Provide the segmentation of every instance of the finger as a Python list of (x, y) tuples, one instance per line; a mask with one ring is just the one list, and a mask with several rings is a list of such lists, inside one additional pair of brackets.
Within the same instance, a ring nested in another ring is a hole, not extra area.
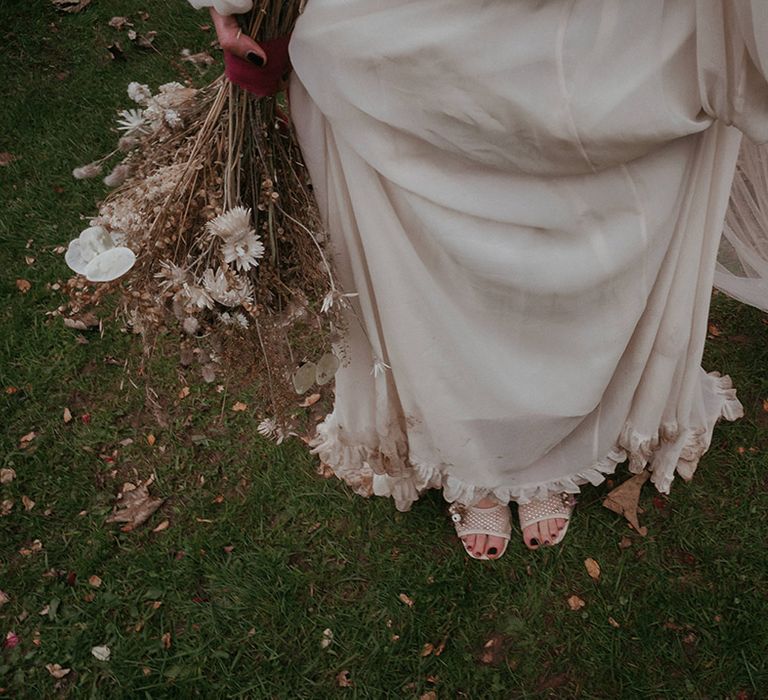
[(265, 66), (267, 62), (267, 54), (257, 42), (244, 34), (241, 34), (228, 42), (226, 46), (222, 45), (222, 48), (239, 57), (252, 63), (257, 66)]

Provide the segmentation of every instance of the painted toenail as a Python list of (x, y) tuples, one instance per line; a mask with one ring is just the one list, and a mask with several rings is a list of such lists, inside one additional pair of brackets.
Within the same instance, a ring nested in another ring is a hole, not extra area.
[(491, 554), (496, 554), (497, 552), (496, 548), (494, 547), (492, 547), (488, 549), (488, 553)]
[(536, 545), (540, 544), (539, 543), (538, 539), (534, 538), (531, 539), (531, 544)]

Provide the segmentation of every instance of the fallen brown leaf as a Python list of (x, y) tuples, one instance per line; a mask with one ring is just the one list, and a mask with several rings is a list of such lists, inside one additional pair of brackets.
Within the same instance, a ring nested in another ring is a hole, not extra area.
[(131, 484), (126, 484), (118, 498), (118, 502), (113, 513), (107, 517), (105, 522), (127, 523), (121, 529), (126, 532), (131, 531), (146, 522), (157, 509), (164, 503), (165, 499), (161, 498), (152, 498), (149, 493), (149, 486), (153, 481), (152, 477), (145, 483), (140, 483), (135, 487)]
[(146, 438), (147, 442), (150, 446), (154, 446), (156, 442), (156, 438), (153, 434), (149, 434)]
[(602, 505), (616, 513), (625, 517), (635, 530), (642, 536), (647, 535), (647, 528), (639, 526), (638, 516), (638, 505), (641, 489), (650, 476), (650, 471), (645, 470), (642, 472), (634, 475), (615, 488), (606, 495)]
[(9, 165), (13, 162), (19, 158), (8, 152), (0, 152), (0, 167)]
[(162, 635), (161, 640), (162, 645), (165, 650), (170, 649), (172, 644), (171, 635), (168, 631)]
[(129, 21), (127, 17), (115, 16), (108, 22), (108, 26), (109, 26), (119, 31), (128, 26), (133, 26), (133, 24)]
[(93, 587), (94, 588), (99, 588), (102, 584), (102, 580), (99, 576), (95, 575), (91, 575), (88, 580), (89, 585)]
[(64, 325), (69, 328), (82, 331), (99, 327), (101, 320), (92, 313), (85, 313), (75, 317), (68, 317), (63, 319)]
[(21, 499), (25, 510), (28, 512), (32, 510), (35, 506), (35, 502), (26, 495), (22, 495)]
[(340, 687), (353, 687), (353, 682), (350, 677), (350, 673), (349, 670), (343, 670), (338, 673), (336, 677), (337, 685)]
[(507, 649), (511, 642), (511, 638), (497, 633), (486, 641), (480, 654), (478, 660), (481, 664), (494, 666), (499, 665), (505, 661)]
[(0, 484), (7, 484), (11, 482), (16, 477), (16, 473), (14, 469), (10, 468), (2, 468), (0, 471)]
[(423, 645), (420, 655), (423, 657), (427, 656), (433, 653), (434, 649), (434, 645), (428, 642)]
[(308, 407), (313, 405), (319, 401), (322, 395), (318, 393), (314, 393), (309, 396), (305, 399), (298, 405), (301, 407)]
[(609, 616), (608, 621), (610, 625), (616, 628), (620, 628), (620, 625), (614, 618)]
[(568, 606), (573, 612), (582, 608), (586, 605), (585, 601), (576, 595), (571, 595), (567, 600)]
[(7, 593), (3, 592), (5, 591), (0, 590), (0, 607), (10, 602), (10, 598)]
[(165, 519), (167, 520), (164, 520), (153, 529), (153, 532), (157, 533), (165, 530), (169, 528), (170, 524), (169, 520)]
[(57, 679), (60, 679), (70, 673), (71, 669), (69, 668), (63, 668), (58, 664), (52, 664), (48, 663), (45, 667), (48, 671), (50, 675)]
[(66, 424), (72, 421), (72, 415), (70, 409), (65, 407), (63, 413), (63, 420), (65, 424)]
[(183, 399), (190, 395), (190, 389), (188, 386), (184, 386), (179, 392), (178, 397), (179, 399)]
[(20, 279), (16, 279), (16, 287), (22, 294), (26, 294), (31, 288), (31, 284), (28, 280), (19, 278)]
[(597, 561), (592, 558), (587, 558), (584, 562), (585, 567), (589, 575), (593, 580), (598, 581), (600, 578), (601, 572), (600, 567)]
[(248, 408), (247, 404), (237, 401), (232, 407), (232, 411), (237, 412), (242, 412), (246, 410)]
[(91, 2), (91, 0), (51, 0), (55, 8), (60, 11), (71, 14), (78, 13), (85, 9)]
[(414, 603), (413, 599), (409, 597), (406, 593), (400, 593), (398, 597), (404, 603), (410, 607), (413, 607)]

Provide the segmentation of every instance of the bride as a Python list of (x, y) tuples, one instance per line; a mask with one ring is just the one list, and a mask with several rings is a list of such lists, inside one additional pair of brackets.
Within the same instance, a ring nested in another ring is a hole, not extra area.
[[(359, 494), (388, 496), (404, 512), (429, 488), (441, 489), (464, 547), (476, 559), (496, 559), (504, 553), (511, 535), (509, 502), (516, 502), (524, 543), (531, 549), (563, 540), (580, 487), (599, 484), (624, 461), (633, 474), (648, 469), (656, 489), (667, 494), (676, 475), (691, 479), (721, 417), (732, 421), (743, 414), (728, 377), (701, 369), (711, 289), (742, 133), (757, 143), (768, 143), (768, 5), (762, 0), (569, 0), (468, 3), (461, 0), (310, 0), (290, 39), (290, 108), (343, 286), (357, 294), (336, 383), (335, 408), (318, 427), (312, 450)], [(188, 0), (196, 7), (210, 7), (221, 45), (230, 54), (252, 62), (255, 76), (271, 60), (260, 46), (239, 31), (235, 14), (251, 10), (251, 0)]]

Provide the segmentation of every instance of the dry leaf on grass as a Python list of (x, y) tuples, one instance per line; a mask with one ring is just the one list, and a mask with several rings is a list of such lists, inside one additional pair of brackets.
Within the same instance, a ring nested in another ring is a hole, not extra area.
[(88, 581), (89, 585), (95, 588), (99, 588), (102, 584), (102, 580), (99, 576), (95, 575), (93, 575), (89, 577)]
[(25, 510), (28, 512), (32, 510), (35, 506), (35, 502), (26, 495), (22, 495), (21, 499)]
[(10, 598), (7, 593), (3, 592), (5, 591), (0, 590), (0, 607), (10, 602)]
[(118, 497), (118, 502), (113, 513), (107, 517), (105, 522), (127, 523), (121, 529), (125, 532), (131, 531), (146, 522), (157, 509), (164, 503), (165, 499), (161, 498), (154, 498), (150, 496), (148, 487), (154, 481), (154, 477), (150, 477), (146, 483), (140, 483), (135, 486), (129, 483), (125, 484), (121, 493)]
[(12, 154), (8, 152), (0, 152), (0, 166), (6, 166), (10, 165), (14, 161), (18, 158)]
[(85, 313), (75, 317), (68, 317), (63, 319), (64, 325), (69, 328), (84, 331), (93, 328), (99, 327), (101, 321), (92, 313)]
[(170, 649), (172, 644), (171, 635), (168, 631), (162, 635), (161, 640), (162, 645), (165, 650)]
[(573, 612), (582, 608), (586, 605), (585, 601), (576, 595), (571, 595), (567, 600), (568, 606)]
[(109, 26), (119, 31), (128, 26), (133, 26), (133, 24), (129, 21), (127, 17), (115, 16), (108, 22), (108, 26)]
[(105, 645), (96, 646), (91, 649), (91, 653), (97, 660), (102, 661), (108, 661), (111, 655), (111, 651), (109, 647)]
[(16, 477), (16, 473), (14, 469), (10, 468), (4, 468), (0, 470), (0, 484), (7, 484), (11, 482)]
[(22, 294), (26, 294), (31, 288), (31, 284), (28, 280), (24, 279), (16, 279), (16, 287)]
[(71, 669), (69, 668), (63, 668), (58, 664), (52, 664), (48, 663), (45, 667), (48, 671), (50, 675), (57, 679), (60, 679), (70, 673)]
[(166, 530), (170, 525), (170, 524), (169, 520), (164, 520), (152, 530), (156, 533)]
[(80, 12), (90, 5), (91, 0), (51, 0), (56, 9), (63, 12), (72, 14)]
[(642, 472), (634, 475), (608, 493), (603, 502), (603, 506), (624, 517), (640, 535), (645, 536), (648, 528), (639, 526), (638, 516), (638, 503), (642, 487), (651, 475), (647, 469)]
[(37, 433), (35, 431), (31, 431), (20, 438), (19, 448), (23, 450), (28, 448), (32, 441), (37, 437)]
[(353, 682), (350, 677), (350, 673), (349, 670), (343, 670), (338, 673), (336, 677), (337, 685), (340, 687), (353, 687)]
[(232, 411), (237, 412), (242, 412), (246, 410), (248, 408), (247, 404), (237, 401), (232, 407)]
[(12, 510), (15, 502), (11, 499), (4, 499), (0, 504), (0, 517), (4, 517), (10, 514)]
[(600, 578), (601, 572), (600, 567), (597, 561), (592, 558), (587, 558), (584, 562), (585, 567), (589, 575), (593, 580), (598, 581)]
[(330, 628), (326, 628), (323, 632), (323, 635), (320, 644), (321, 648), (325, 649), (332, 643), (333, 639), (333, 633)]
[(410, 607), (413, 607), (414, 603), (413, 599), (408, 596), (408, 595), (404, 593), (400, 593), (398, 597), (404, 603)]
[(309, 407), (313, 405), (319, 401), (322, 395), (318, 393), (314, 393), (309, 396), (302, 401), (299, 405), (301, 407)]
[(70, 409), (65, 407), (63, 413), (63, 420), (65, 424), (67, 424), (72, 421), (72, 415)]
[(479, 662), (484, 665), (496, 666), (506, 662), (507, 651), (512, 641), (511, 637), (496, 633), (484, 643), (482, 650), (478, 658)]

